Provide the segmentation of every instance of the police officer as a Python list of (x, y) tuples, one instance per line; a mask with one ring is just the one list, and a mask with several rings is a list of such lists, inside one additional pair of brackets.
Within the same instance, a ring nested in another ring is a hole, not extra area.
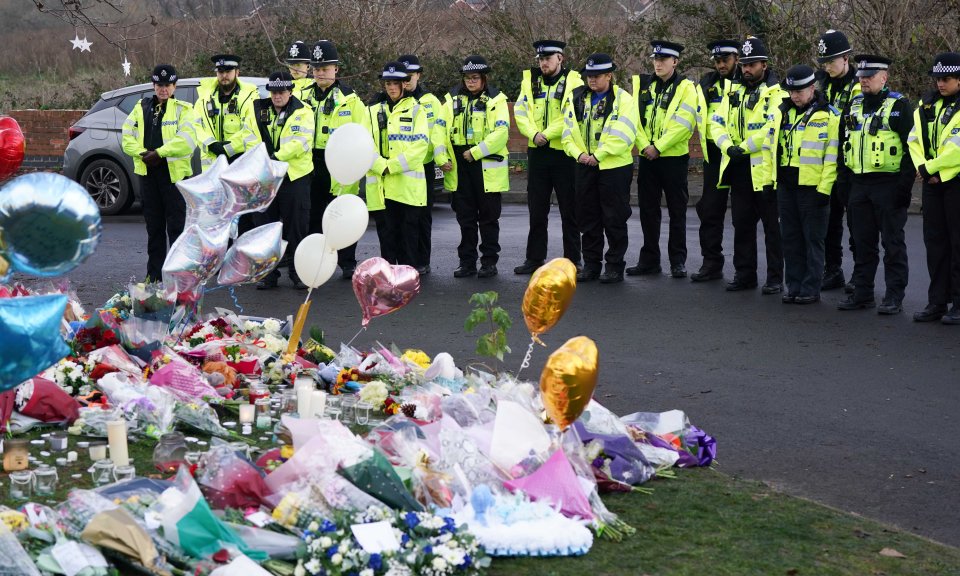
[[(960, 177), (960, 67), (960, 52), (947, 52), (936, 56), (929, 75), (935, 79), (936, 89), (924, 95), (914, 114), (914, 124), (909, 141), (909, 151), (923, 181), (923, 227), (930, 284), (928, 290), (928, 304), (924, 310), (915, 313), (914, 320), (919, 322), (940, 321), (945, 324), (960, 324)], [(947, 303), (952, 303), (952, 308), (947, 312)]]
[[(431, 273), (430, 265), (432, 237), (432, 202), (433, 184), (436, 179), (436, 165), (434, 161), (434, 152), (433, 135), (436, 128), (436, 121), (439, 117), (442, 104), (436, 96), (423, 87), (422, 80), (424, 71), (418, 57), (413, 54), (401, 55), (398, 59), (406, 68), (408, 79), (404, 84), (403, 89), (419, 102), (427, 123), (427, 133), (430, 138), (424, 160), (424, 167), (426, 198), (425, 209), (420, 210), (419, 235), (419, 245), (416, 259), (418, 272), (421, 276)], [(437, 136), (442, 140), (442, 132)]]
[(788, 70), (781, 86), (790, 95), (774, 112), (771, 137), (768, 143), (772, 154), (771, 171), (777, 192), (785, 267), (786, 292), (782, 298), (784, 303), (811, 304), (819, 301), (824, 263), (824, 243), (829, 215), (830, 197), (836, 176), (839, 139), (839, 113), (816, 88), (815, 69), (805, 65), (795, 65)]
[[(820, 37), (817, 45), (818, 59), (822, 69), (821, 80), (821, 90), (829, 103), (840, 111), (842, 121), (847, 115), (850, 102), (854, 96), (860, 93), (860, 86), (855, 73), (855, 68), (850, 65), (850, 54), (852, 50), (846, 37), (841, 31), (829, 30)], [(825, 245), (825, 266), (822, 290), (830, 290), (844, 287), (845, 279), (842, 267), (843, 243), (843, 218), (849, 198), (850, 184), (850, 172), (841, 163), (834, 188), (830, 196), (830, 214)], [(852, 254), (854, 246), (853, 237), (851, 228), (849, 243)], [(849, 229), (849, 213), (847, 219)]]
[(147, 279), (155, 281), (162, 279), (162, 267), (167, 255), (168, 242), (171, 246), (183, 231), (186, 211), (185, 201), (174, 184), (192, 175), (191, 157), (196, 146), (195, 122), (192, 105), (173, 97), (178, 76), (174, 66), (163, 64), (155, 67), (151, 76), (155, 95), (144, 98), (136, 105), (122, 125), (122, 150), (133, 159), (135, 172), (140, 178), (141, 201), (147, 230)]
[[(311, 63), (314, 81), (310, 88), (303, 91), (304, 103), (311, 108), (316, 123), (313, 150), (314, 173), (311, 188), (311, 210), (309, 220), (309, 233), (322, 233), (322, 215), (332, 199), (342, 194), (359, 194), (359, 183), (341, 184), (332, 179), (324, 159), (326, 146), (331, 134), (339, 127), (348, 123), (363, 122), (367, 114), (366, 108), (359, 96), (350, 87), (343, 84), (337, 79), (339, 59), (335, 44), (325, 39), (315, 44), (311, 53)], [(338, 262), (344, 279), (351, 279), (356, 265), (356, 244), (338, 251)]]
[(222, 54), (211, 57), (216, 69), (216, 77), (203, 79), (198, 86), (194, 112), (197, 119), (197, 131), (201, 152), (201, 167), (204, 172), (212, 166), (218, 155), (224, 155), (230, 162), (260, 141), (253, 112), (253, 102), (259, 97), (256, 86), (238, 80), (240, 58), (234, 55)]
[[(599, 279), (602, 284), (623, 282), (625, 264), (624, 259), (628, 245), (627, 222), (631, 213), (629, 193), (633, 169), (633, 149), (639, 117), (639, 110), (631, 94), (612, 83), (616, 66), (609, 55), (595, 52), (587, 60), (581, 74), (586, 80), (586, 85), (577, 88), (565, 104), (563, 142), (567, 154), (578, 161), (575, 173), (577, 209), (576, 219), (582, 235), (583, 269), (577, 273), (577, 281), (591, 281)], [(603, 253), (605, 234), (608, 244), (607, 252)]]
[[(491, 68), (483, 56), (470, 55), (462, 62), (462, 84), (446, 93), (442, 120), (446, 130), (444, 150), (435, 150), (435, 160), (445, 173), (445, 188), (453, 191), (452, 202), (461, 233), (461, 239), (458, 249), (459, 267), (454, 271), (454, 277), (461, 278), (475, 275), (480, 278), (496, 276), (500, 249), (499, 238), (499, 219), (501, 212), (501, 193), (509, 190), (509, 179), (507, 143), (509, 136), (509, 114), (506, 95), (488, 83), (488, 78)], [(478, 256), (478, 234), (480, 267), (478, 272), (476, 263)]]
[(660, 257), (661, 195), (665, 196), (669, 217), (668, 254), (672, 278), (686, 278), (686, 208), (689, 197), (687, 182), (689, 159), (688, 145), (695, 126), (698, 105), (696, 87), (692, 81), (678, 74), (676, 69), (684, 46), (670, 41), (655, 40), (651, 42), (654, 75), (633, 76), (633, 96), (638, 101), (640, 125), (637, 131), (636, 145), (640, 153), (638, 169), (638, 205), (644, 240), (637, 265), (626, 269), (628, 275), (660, 274), (661, 270)]
[(757, 287), (757, 222), (762, 221), (765, 239), (767, 269), (762, 294), (775, 294), (782, 291), (783, 261), (776, 194), (770, 181), (770, 156), (763, 146), (768, 139), (774, 110), (780, 105), (786, 93), (778, 85), (776, 74), (766, 66), (769, 56), (763, 41), (751, 36), (744, 41), (740, 49), (741, 83), (733, 85), (732, 90), (724, 95), (716, 114), (711, 119), (716, 142), (723, 155), (720, 170), (720, 179), (731, 186), (731, 208), (734, 231), (734, 264), (736, 272), (733, 280), (727, 283), (726, 289), (733, 292)]
[(723, 279), (724, 256), (722, 250), (723, 232), (729, 194), (729, 187), (718, 182), (722, 154), (717, 146), (710, 119), (716, 112), (724, 95), (732, 90), (733, 84), (740, 80), (738, 61), (740, 43), (732, 40), (717, 40), (707, 45), (715, 70), (706, 74), (697, 86), (698, 98), (698, 131), (700, 135), (704, 162), (702, 195), (695, 207), (700, 220), (699, 235), (702, 257), (701, 268), (690, 276), (693, 283)]
[(277, 268), (257, 284), (257, 290), (277, 288), (280, 275), (279, 268), (288, 263), (290, 279), (296, 289), (307, 289), (297, 275), (293, 262), (293, 257), (300, 242), (308, 233), (309, 216), (311, 207), (310, 182), (313, 166), (311, 151), (314, 138), (314, 119), (312, 110), (293, 95), (294, 83), (292, 76), (286, 71), (271, 73), (267, 85), (271, 97), (255, 100), (254, 107), (258, 130), (271, 158), (289, 163), (288, 169), (277, 195), (263, 214), (257, 214), (257, 226), (278, 221), (283, 222), (283, 234), (287, 244), (286, 252)]
[(313, 81), (309, 76), (311, 58), (309, 49), (304, 42), (298, 40), (294, 42), (288, 47), (285, 58), (288, 70), (294, 79), (294, 86), (293, 95), (299, 99), (303, 100), (303, 92), (308, 89), (313, 85)]
[(367, 188), (367, 195), (381, 193), (384, 198), (385, 232), (381, 233), (381, 220), (377, 222), (382, 251), (387, 253), (392, 263), (421, 267), (420, 225), (423, 211), (427, 209), (427, 190), (425, 186), (424, 160), (429, 144), (429, 133), (425, 107), (403, 86), (410, 78), (403, 62), (395, 61), (386, 63), (380, 77), (384, 90), (369, 107), (372, 132), (379, 155), (370, 171), (378, 180)]
[(528, 170), (527, 197), (530, 226), (524, 263), (514, 269), (515, 274), (531, 274), (544, 263), (547, 255), (548, 239), (548, 219), (551, 206), (551, 195), (555, 189), (561, 220), (564, 256), (579, 267), (581, 258), (580, 237), (575, 218), (574, 170), (577, 162), (564, 152), (561, 138), (564, 125), (561, 109), (573, 90), (583, 84), (578, 72), (570, 70), (564, 65), (564, 42), (556, 40), (540, 40), (534, 43), (538, 66), (523, 71), (520, 94), (514, 108), (514, 117), (519, 130), (528, 140)]
[(851, 100), (849, 115), (841, 138), (844, 149), (843, 159), (852, 174), (849, 208), (856, 249), (853, 276), (854, 293), (837, 305), (840, 310), (875, 308), (874, 279), (879, 261), (879, 241), (883, 244), (886, 293), (876, 312), (887, 316), (902, 312), (902, 301), (908, 280), (908, 264), (904, 232), (916, 171), (907, 148), (909, 134), (914, 122), (909, 99), (887, 87), (889, 65), (893, 62), (889, 58), (873, 55), (857, 55), (856, 59), (862, 92)]

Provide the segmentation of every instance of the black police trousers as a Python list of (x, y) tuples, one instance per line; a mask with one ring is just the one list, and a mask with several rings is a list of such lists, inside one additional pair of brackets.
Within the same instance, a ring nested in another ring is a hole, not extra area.
[[(621, 167), (603, 170), (595, 167), (576, 164), (575, 178), (577, 209), (576, 218), (582, 237), (582, 249), (585, 271), (600, 272), (605, 259), (607, 271), (623, 271), (625, 267), (624, 257), (628, 247), (627, 222), (632, 213), (629, 196), (634, 167), (630, 164)], [(604, 256), (604, 234), (606, 236), (607, 250)]]
[[(335, 198), (331, 191), (331, 176), (325, 163), (325, 149), (313, 149), (313, 156), (314, 171), (310, 188), (311, 208), (309, 214), (308, 234), (322, 233), (322, 222), (323, 214), (327, 207)], [(356, 243), (345, 248), (338, 250), (338, 264), (342, 270), (351, 270), (355, 268), (357, 263), (356, 256)]]
[[(422, 214), (430, 208), (414, 206), (386, 198), (385, 205), (386, 242), (381, 242), (381, 253), (385, 244), (390, 246), (388, 253), (392, 258), (385, 258), (393, 264), (402, 264), (417, 267), (424, 265), (421, 261), (422, 256), (420, 242)], [(378, 237), (380, 227), (378, 222)]]
[(580, 233), (577, 227), (576, 216), (574, 173), (576, 162), (563, 151), (544, 146), (528, 148), (528, 158), (529, 164), (527, 190), (527, 200), (529, 212), (529, 229), (526, 251), (526, 260), (540, 262), (546, 260), (548, 247), (548, 220), (551, 207), (551, 197), (555, 189), (561, 221), (563, 256), (576, 264), (580, 263), (581, 255)]
[(452, 197), (452, 204), (461, 232), (461, 239), (458, 248), (459, 265), (467, 267), (475, 267), (478, 256), (478, 236), (480, 266), (497, 265), (500, 250), (499, 237), (502, 194), (493, 192), (489, 193), (485, 192), (481, 160), (467, 162), (462, 155), (470, 146), (455, 146), (454, 151), (457, 155), (457, 168), (458, 186)]
[(776, 190), (754, 191), (752, 181), (749, 159), (745, 157), (728, 165), (725, 175), (725, 182), (730, 184), (731, 192), (731, 208), (734, 231), (734, 250), (733, 261), (737, 280), (743, 283), (753, 283), (757, 281), (758, 260), (757, 255), (757, 224), (762, 221), (766, 253), (766, 283), (774, 285), (783, 283), (783, 255), (781, 241)]
[(639, 267), (659, 267), (661, 254), (659, 243), (661, 227), (661, 195), (665, 196), (669, 220), (669, 231), (667, 249), (670, 266), (684, 265), (687, 257), (686, 238), (686, 209), (689, 196), (687, 182), (689, 154), (675, 157), (662, 157), (651, 161), (640, 155), (638, 170), (638, 207), (644, 243), (640, 251)]
[(922, 192), (923, 218), (923, 233), (930, 284), (928, 290), (928, 304), (937, 305), (945, 305), (951, 303), (960, 306), (960, 179), (955, 178), (947, 183), (933, 184), (924, 184)]
[(839, 270), (842, 266), (843, 250), (843, 222), (845, 212), (847, 217), (847, 225), (849, 232), (849, 250), (853, 255), (855, 245), (848, 207), (850, 192), (850, 182), (846, 180), (842, 182), (838, 180), (834, 185), (830, 197), (830, 205), (829, 218), (825, 243), (825, 267), (827, 271)]
[(147, 276), (154, 281), (160, 281), (162, 277), (162, 269), (168, 250), (168, 245), (172, 245), (184, 230), (186, 210), (184, 198), (171, 180), (167, 162), (164, 160), (159, 167), (149, 168), (146, 176), (140, 176), (141, 202), (147, 233)]
[(418, 247), (418, 266), (427, 266), (430, 264), (432, 244), (432, 218), (433, 196), (433, 187), (435, 180), (435, 162), (424, 163), (424, 172), (426, 179), (426, 207), (420, 211)]
[(780, 219), (782, 245), (785, 264), (785, 281), (787, 294), (800, 297), (819, 297), (824, 273), (824, 246), (830, 207), (830, 197), (819, 193), (815, 186), (789, 186), (781, 184), (778, 190), (778, 203)]
[(724, 223), (729, 195), (729, 186), (719, 187), (719, 177), (722, 154), (719, 148), (713, 142), (707, 142), (707, 155), (710, 161), (703, 163), (703, 186), (701, 198), (696, 205), (696, 211), (700, 220), (699, 235), (702, 258), (701, 270), (709, 272), (722, 271), (724, 266), (725, 260), (722, 249), (722, 244), (724, 229)]
[(281, 274), (279, 269), (287, 266), (290, 279), (295, 281), (299, 278), (294, 265), (294, 255), (299, 244), (309, 233), (309, 222), (311, 210), (311, 178), (308, 174), (292, 181), (285, 176), (278, 193), (265, 212), (255, 214), (256, 225), (260, 226), (270, 223), (280, 221), (283, 225), (283, 237), (287, 242), (287, 247), (277, 267), (271, 272), (270, 277), (279, 278)]
[(849, 208), (852, 219), (854, 239), (856, 247), (854, 268), (852, 280), (855, 287), (854, 298), (858, 300), (874, 299), (874, 281), (879, 262), (879, 249), (882, 244), (886, 290), (884, 299), (892, 298), (899, 302), (903, 299), (908, 280), (908, 260), (905, 242), (904, 227), (906, 223), (909, 198), (899, 190), (899, 174), (883, 175), (870, 174), (865, 176), (853, 175)]

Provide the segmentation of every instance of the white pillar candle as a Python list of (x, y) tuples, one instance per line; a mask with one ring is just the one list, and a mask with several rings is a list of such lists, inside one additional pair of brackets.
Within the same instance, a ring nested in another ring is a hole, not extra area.
[(299, 387), (296, 389), (297, 395), (297, 411), (301, 418), (308, 418), (312, 417), (311, 406), (311, 401), (313, 392), (312, 385), (310, 387), (304, 386)]
[(108, 443), (110, 458), (116, 466), (125, 466), (129, 465), (127, 438), (127, 429), (125, 419), (107, 422)]
[(321, 418), (325, 415), (326, 392), (320, 390), (316, 390), (312, 392), (311, 409), (314, 417)]
[(239, 420), (241, 424), (252, 424), (255, 419), (255, 413), (256, 407), (252, 404), (239, 404)]

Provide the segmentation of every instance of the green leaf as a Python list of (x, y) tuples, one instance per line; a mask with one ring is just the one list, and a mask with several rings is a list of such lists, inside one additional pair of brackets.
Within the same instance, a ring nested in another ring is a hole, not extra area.
[(507, 331), (512, 325), (512, 320), (508, 312), (504, 309), (500, 307), (495, 307), (492, 311), (493, 322), (502, 330)]
[(471, 332), (478, 326), (487, 321), (487, 314), (485, 310), (477, 308), (470, 312), (466, 320), (464, 326), (466, 331)]
[(322, 345), (324, 342), (324, 334), (323, 330), (315, 326), (310, 328), (309, 334), (311, 339)]

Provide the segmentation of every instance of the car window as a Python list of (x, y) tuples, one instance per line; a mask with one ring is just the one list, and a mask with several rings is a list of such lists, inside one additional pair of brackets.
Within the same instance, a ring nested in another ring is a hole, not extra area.
[(115, 98), (106, 99), (100, 98), (94, 105), (85, 115), (90, 115), (99, 111), (105, 109), (115, 106), (121, 101), (121, 97), (113, 97)]
[(178, 86), (175, 92), (174, 97), (182, 101), (192, 104), (196, 101), (197, 97), (197, 92), (196, 87), (192, 86), (180, 87)]
[(138, 92), (128, 95), (121, 100), (118, 106), (124, 113), (129, 115), (136, 104), (146, 96), (153, 94), (152, 90), (149, 92)]

